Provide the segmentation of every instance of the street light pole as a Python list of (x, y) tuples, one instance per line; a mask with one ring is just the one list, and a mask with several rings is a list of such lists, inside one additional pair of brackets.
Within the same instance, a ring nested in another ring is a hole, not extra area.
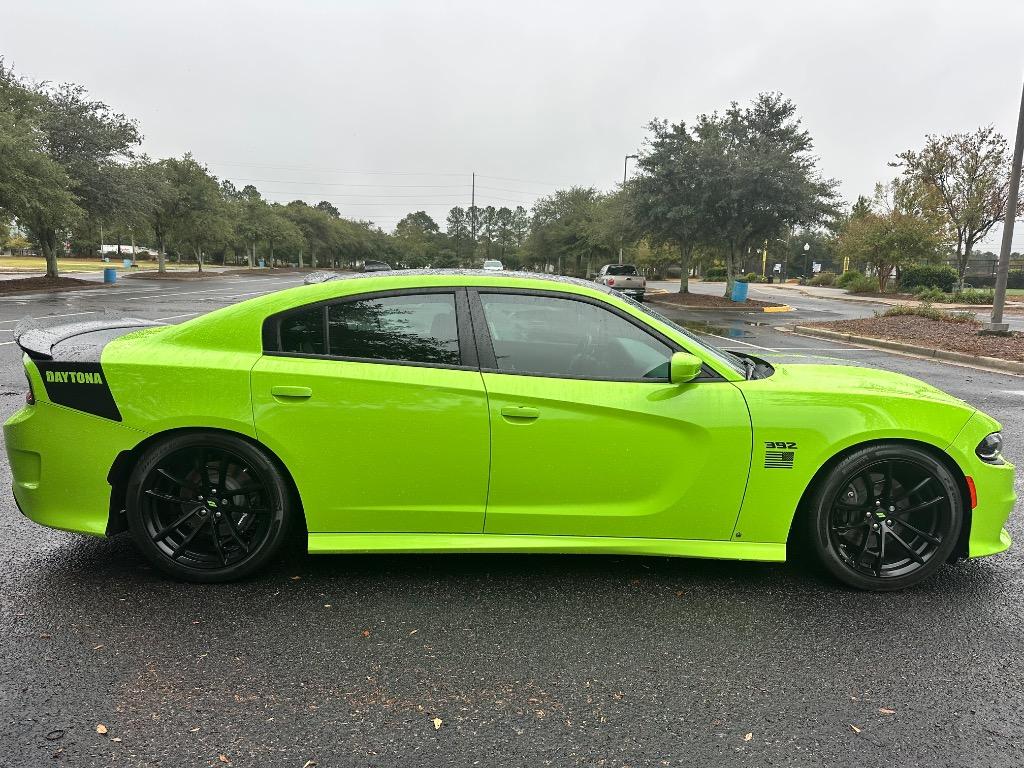
[[(638, 155), (635, 154), (631, 155), (627, 154), (624, 159), (624, 164), (622, 188), (624, 194), (627, 177), (627, 173), (628, 161), (631, 159), (638, 159)], [(623, 243), (624, 235), (620, 237), (620, 245), (618, 257), (618, 263), (623, 264)], [(623, 217), (622, 224), (624, 227), (625, 221), (625, 215), (623, 211)]]
[(808, 280), (810, 279), (809, 268), (809, 258), (810, 244), (805, 242), (803, 249), (805, 253), (805, 272), (804, 277)]
[(1003, 314), (1008, 276), (1009, 262), (1014, 226), (1017, 214), (1019, 189), (1024, 151), (1024, 91), (1022, 95), (1009, 183), (1007, 206), (1003, 228), (991, 319), (982, 331), (990, 333), (1008, 333), (1009, 324), (1003, 322)]

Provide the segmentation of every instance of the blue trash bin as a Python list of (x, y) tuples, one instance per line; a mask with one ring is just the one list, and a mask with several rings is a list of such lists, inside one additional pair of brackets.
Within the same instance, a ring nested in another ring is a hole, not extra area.
[(103, 271), (103, 283), (115, 283), (117, 278), (117, 272), (115, 268), (111, 267), (106, 267)]
[(731, 297), (732, 302), (742, 302), (747, 299), (748, 291), (748, 283), (746, 282), (738, 280), (734, 282)]

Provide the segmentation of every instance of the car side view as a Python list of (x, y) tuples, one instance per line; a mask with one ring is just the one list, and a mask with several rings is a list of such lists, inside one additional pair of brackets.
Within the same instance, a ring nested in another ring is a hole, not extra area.
[[(218, 582), (254, 574), (277, 554), (290, 530), (304, 530), (310, 553), (399, 552), (585, 552), (785, 561), (788, 547), (805, 546), (835, 578), (860, 589), (892, 590), (915, 584), (948, 562), (998, 553), (1011, 545), (1004, 524), (1014, 504), (1013, 467), (1000, 456), (1000, 424), (962, 401), (913, 378), (878, 370), (777, 360), (719, 350), (607, 286), (577, 280), (506, 272), (408, 271), (348, 276), (320, 275), (301, 286), (252, 299), (173, 326), (119, 319), (17, 331), (29, 384), (28, 402), (4, 426), (17, 503), (25, 515), (43, 525), (107, 537), (127, 530), (146, 557), (173, 577)], [(594, 484), (594, 470), (612, 465), (629, 483)]]

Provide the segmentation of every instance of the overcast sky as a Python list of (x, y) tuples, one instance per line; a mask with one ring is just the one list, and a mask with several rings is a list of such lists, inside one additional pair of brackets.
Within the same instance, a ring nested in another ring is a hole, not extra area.
[[(1024, 2), (867, 1), (561, 2), (294, 1), (258, 2), (73, 2), (4, 0), (0, 6), (0, 53), (23, 74), (39, 79), (80, 82), (98, 98), (139, 119), (151, 157), (193, 153), (219, 177), (256, 185), (270, 200), (331, 199), (347, 216), (372, 219), (388, 230), (408, 210), (425, 209), (441, 223), (450, 205), (469, 205), (471, 172), (477, 172), (477, 204), (524, 205), (560, 186), (579, 184), (609, 189), (622, 179), (623, 156), (640, 148), (650, 118), (689, 119), (767, 90), (779, 90), (794, 101), (813, 137), (824, 175), (839, 179), (848, 201), (894, 175), (886, 164), (898, 151), (922, 145), (925, 133), (961, 131), (992, 123), (1012, 140), (1024, 68)], [(1024, 248), (1024, 227), (1019, 227), (1014, 245)]]

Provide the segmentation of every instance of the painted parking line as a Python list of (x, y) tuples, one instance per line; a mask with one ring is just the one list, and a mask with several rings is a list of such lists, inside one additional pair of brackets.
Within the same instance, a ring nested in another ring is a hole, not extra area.
[[(161, 293), (157, 294), (156, 298), (184, 296), (207, 293), (214, 293), (229, 290), (231, 286), (221, 286), (216, 288), (182, 292), (168, 293)], [(146, 294), (148, 295), (132, 297), (125, 299), (129, 301), (142, 300), (154, 298), (153, 294)], [(288, 281), (281, 281), (276, 284), (278, 285), (302, 284), (302, 280), (297, 281), (292, 280)], [(255, 293), (269, 293), (280, 289), (275, 286), (264, 291), (254, 292)], [(240, 281), (236, 285), (242, 282), (262, 282), (266, 278)], [(251, 293), (244, 293), (238, 294), (236, 293), (231, 296), (237, 296), (254, 295)]]
[(737, 343), (746, 346), (773, 352), (777, 351), (777, 349), (746, 342), (737, 339), (725, 337), (715, 334), (703, 332), (701, 335), (713, 337), (727, 342), (731, 344)]

